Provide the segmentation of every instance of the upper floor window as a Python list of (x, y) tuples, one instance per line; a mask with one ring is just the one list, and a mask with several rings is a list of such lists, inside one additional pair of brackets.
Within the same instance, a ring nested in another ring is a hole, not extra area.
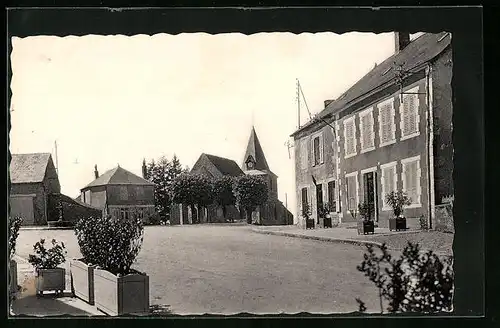
[(378, 104), (379, 113), (378, 117), (379, 125), (379, 133), (380, 147), (391, 144), (395, 142), (395, 128), (394, 117), (395, 113), (394, 108), (394, 99), (390, 98)]
[(402, 171), (403, 191), (405, 191), (411, 199), (412, 203), (407, 207), (417, 207), (421, 206), (421, 188), (420, 181), (421, 177), (420, 160), (420, 156), (416, 156), (414, 157), (401, 160), (402, 167)]
[(373, 109), (371, 108), (360, 112), (359, 116), (360, 120), (360, 133), (361, 153), (369, 151), (375, 149), (374, 144), (374, 131), (373, 127), (374, 123), (373, 114)]
[(351, 157), (355, 155), (356, 155), (356, 133), (355, 120), (355, 116), (352, 116), (352, 117), (344, 120), (344, 142), (345, 158)]
[(323, 163), (323, 136), (321, 132), (320, 134), (314, 135), (312, 138), (312, 148), (313, 166), (315, 166), (319, 165)]
[(127, 186), (119, 186), (119, 199), (122, 200), (128, 200), (128, 190)]
[(136, 195), (138, 199), (144, 199), (144, 192), (145, 194), (144, 187), (142, 186), (137, 186), (135, 187), (136, 191)]
[(401, 140), (402, 140), (417, 136), (419, 135), (419, 119), (418, 106), (419, 102), (417, 93), (419, 90), (418, 86), (414, 88), (404, 92), (408, 92), (408, 94), (402, 94), (403, 101), (400, 107), (400, 112), (401, 120), (400, 124), (401, 130)]
[(301, 164), (301, 168), (303, 169), (307, 169), (308, 163), (308, 143), (306, 139), (302, 139), (300, 143), (300, 150)]

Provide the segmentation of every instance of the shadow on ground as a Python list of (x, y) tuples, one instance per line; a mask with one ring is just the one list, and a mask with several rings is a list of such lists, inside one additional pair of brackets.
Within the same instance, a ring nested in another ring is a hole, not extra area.
[(84, 316), (88, 316), (92, 314), (71, 305), (77, 300), (68, 297), (60, 298), (50, 295), (39, 297), (32, 295), (17, 299), (12, 304), (11, 309), (15, 316), (22, 316), (26, 315), (31, 316), (50, 316), (65, 315)]

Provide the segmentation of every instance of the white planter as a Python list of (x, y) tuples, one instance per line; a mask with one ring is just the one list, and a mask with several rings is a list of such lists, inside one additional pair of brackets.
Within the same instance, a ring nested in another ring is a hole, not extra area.
[(16, 294), (18, 289), (17, 269), (17, 263), (16, 261), (11, 259), (10, 261), (9, 270), (10, 293), (12, 294)]
[(42, 294), (46, 291), (54, 291), (57, 293), (62, 293), (65, 289), (65, 268), (56, 268), (54, 269), (40, 269), (36, 270), (36, 290), (37, 294)]
[(94, 305), (94, 266), (89, 266), (80, 260), (76, 259), (70, 261), (70, 268), (72, 285), (75, 296), (79, 298), (92, 305)]
[(95, 268), (94, 271), (94, 294), (95, 304), (98, 309), (109, 315), (136, 314), (145, 314), (149, 312), (149, 277), (144, 274), (131, 274), (119, 277), (107, 271)]

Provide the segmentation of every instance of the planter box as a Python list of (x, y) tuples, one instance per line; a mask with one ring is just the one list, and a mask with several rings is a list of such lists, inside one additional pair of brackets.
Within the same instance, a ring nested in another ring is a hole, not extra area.
[(306, 229), (314, 229), (314, 219), (307, 219), (306, 222)]
[(57, 293), (62, 293), (65, 289), (65, 268), (56, 268), (54, 269), (40, 269), (36, 270), (36, 293), (40, 295), (47, 291), (54, 291)]
[(11, 259), (10, 261), (9, 272), (10, 293), (12, 294), (16, 294), (18, 290), (17, 268), (17, 263), (16, 261)]
[(389, 230), (391, 231), (395, 230), (396, 231), (407, 230), (406, 219), (407, 218), (391, 218), (393, 219), (389, 219)]
[(332, 228), (332, 218), (330, 217), (328, 217), (323, 219), (323, 227), (326, 228)]
[(105, 270), (98, 269), (94, 269), (94, 298), (97, 308), (109, 315), (136, 314), (144, 314), (149, 312), (149, 277), (144, 274), (135, 273), (119, 277)]
[(372, 221), (360, 221), (362, 222), (358, 222), (358, 234), (374, 234), (374, 222)]
[(92, 305), (94, 305), (94, 266), (89, 266), (80, 260), (75, 259), (70, 261), (70, 267), (72, 286), (73, 291), (75, 295), (79, 298)]

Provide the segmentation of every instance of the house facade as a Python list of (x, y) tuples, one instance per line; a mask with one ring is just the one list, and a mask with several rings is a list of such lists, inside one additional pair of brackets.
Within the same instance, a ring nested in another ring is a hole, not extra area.
[[(391, 191), (400, 190), (406, 191), (413, 203), (404, 210), (410, 226), (418, 226), (420, 217), (424, 217), (431, 227), (435, 221), (435, 207), (453, 196), (453, 168), (451, 83), (452, 69), (451, 34), (443, 32), (438, 34), (425, 34), (410, 42), (409, 34), (395, 33), (396, 53), (377, 66), (337, 99), (333, 101), (325, 101), (325, 108), (310, 122), (294, 132), (297, 198), (297, 214), (300, 219), (304, 204), (309, 203), (318, 228), (323, 225), (318, 216), (318, 208), (327, 202), (339, 222), (355, 222), (358, 204), (364, 202), (370, 205), (372, 218), (381, 226), (387, 226), (393, 211), (385, 204), (385, 195)], [(302, 218), (299, 223), (305, 226)]]
[(22, 225), (45, 225), (49, 221), (59, 219), (59, 215), (55, 215), (56, 203), (52, 200), (60, 195), (60, 185), (57, 172), (50, 153), (34, 153), (30, 154), (12, 154), (9, 170), (11, 183), (9, 196), (10, 204), (10, 216), (21, 216), (23, 219)]
[(122, 168), (119, 165), (101, 175), (99, 175), (96, 165), (94, 170), (95, 179), (81, 190), (81, 202), (92, 206), (101, 210), (103, 215), (110, 215), (125, 219), (131, 218), (134, 214), (145, 220), (155, 215), (154, 190), (154, 184)]

